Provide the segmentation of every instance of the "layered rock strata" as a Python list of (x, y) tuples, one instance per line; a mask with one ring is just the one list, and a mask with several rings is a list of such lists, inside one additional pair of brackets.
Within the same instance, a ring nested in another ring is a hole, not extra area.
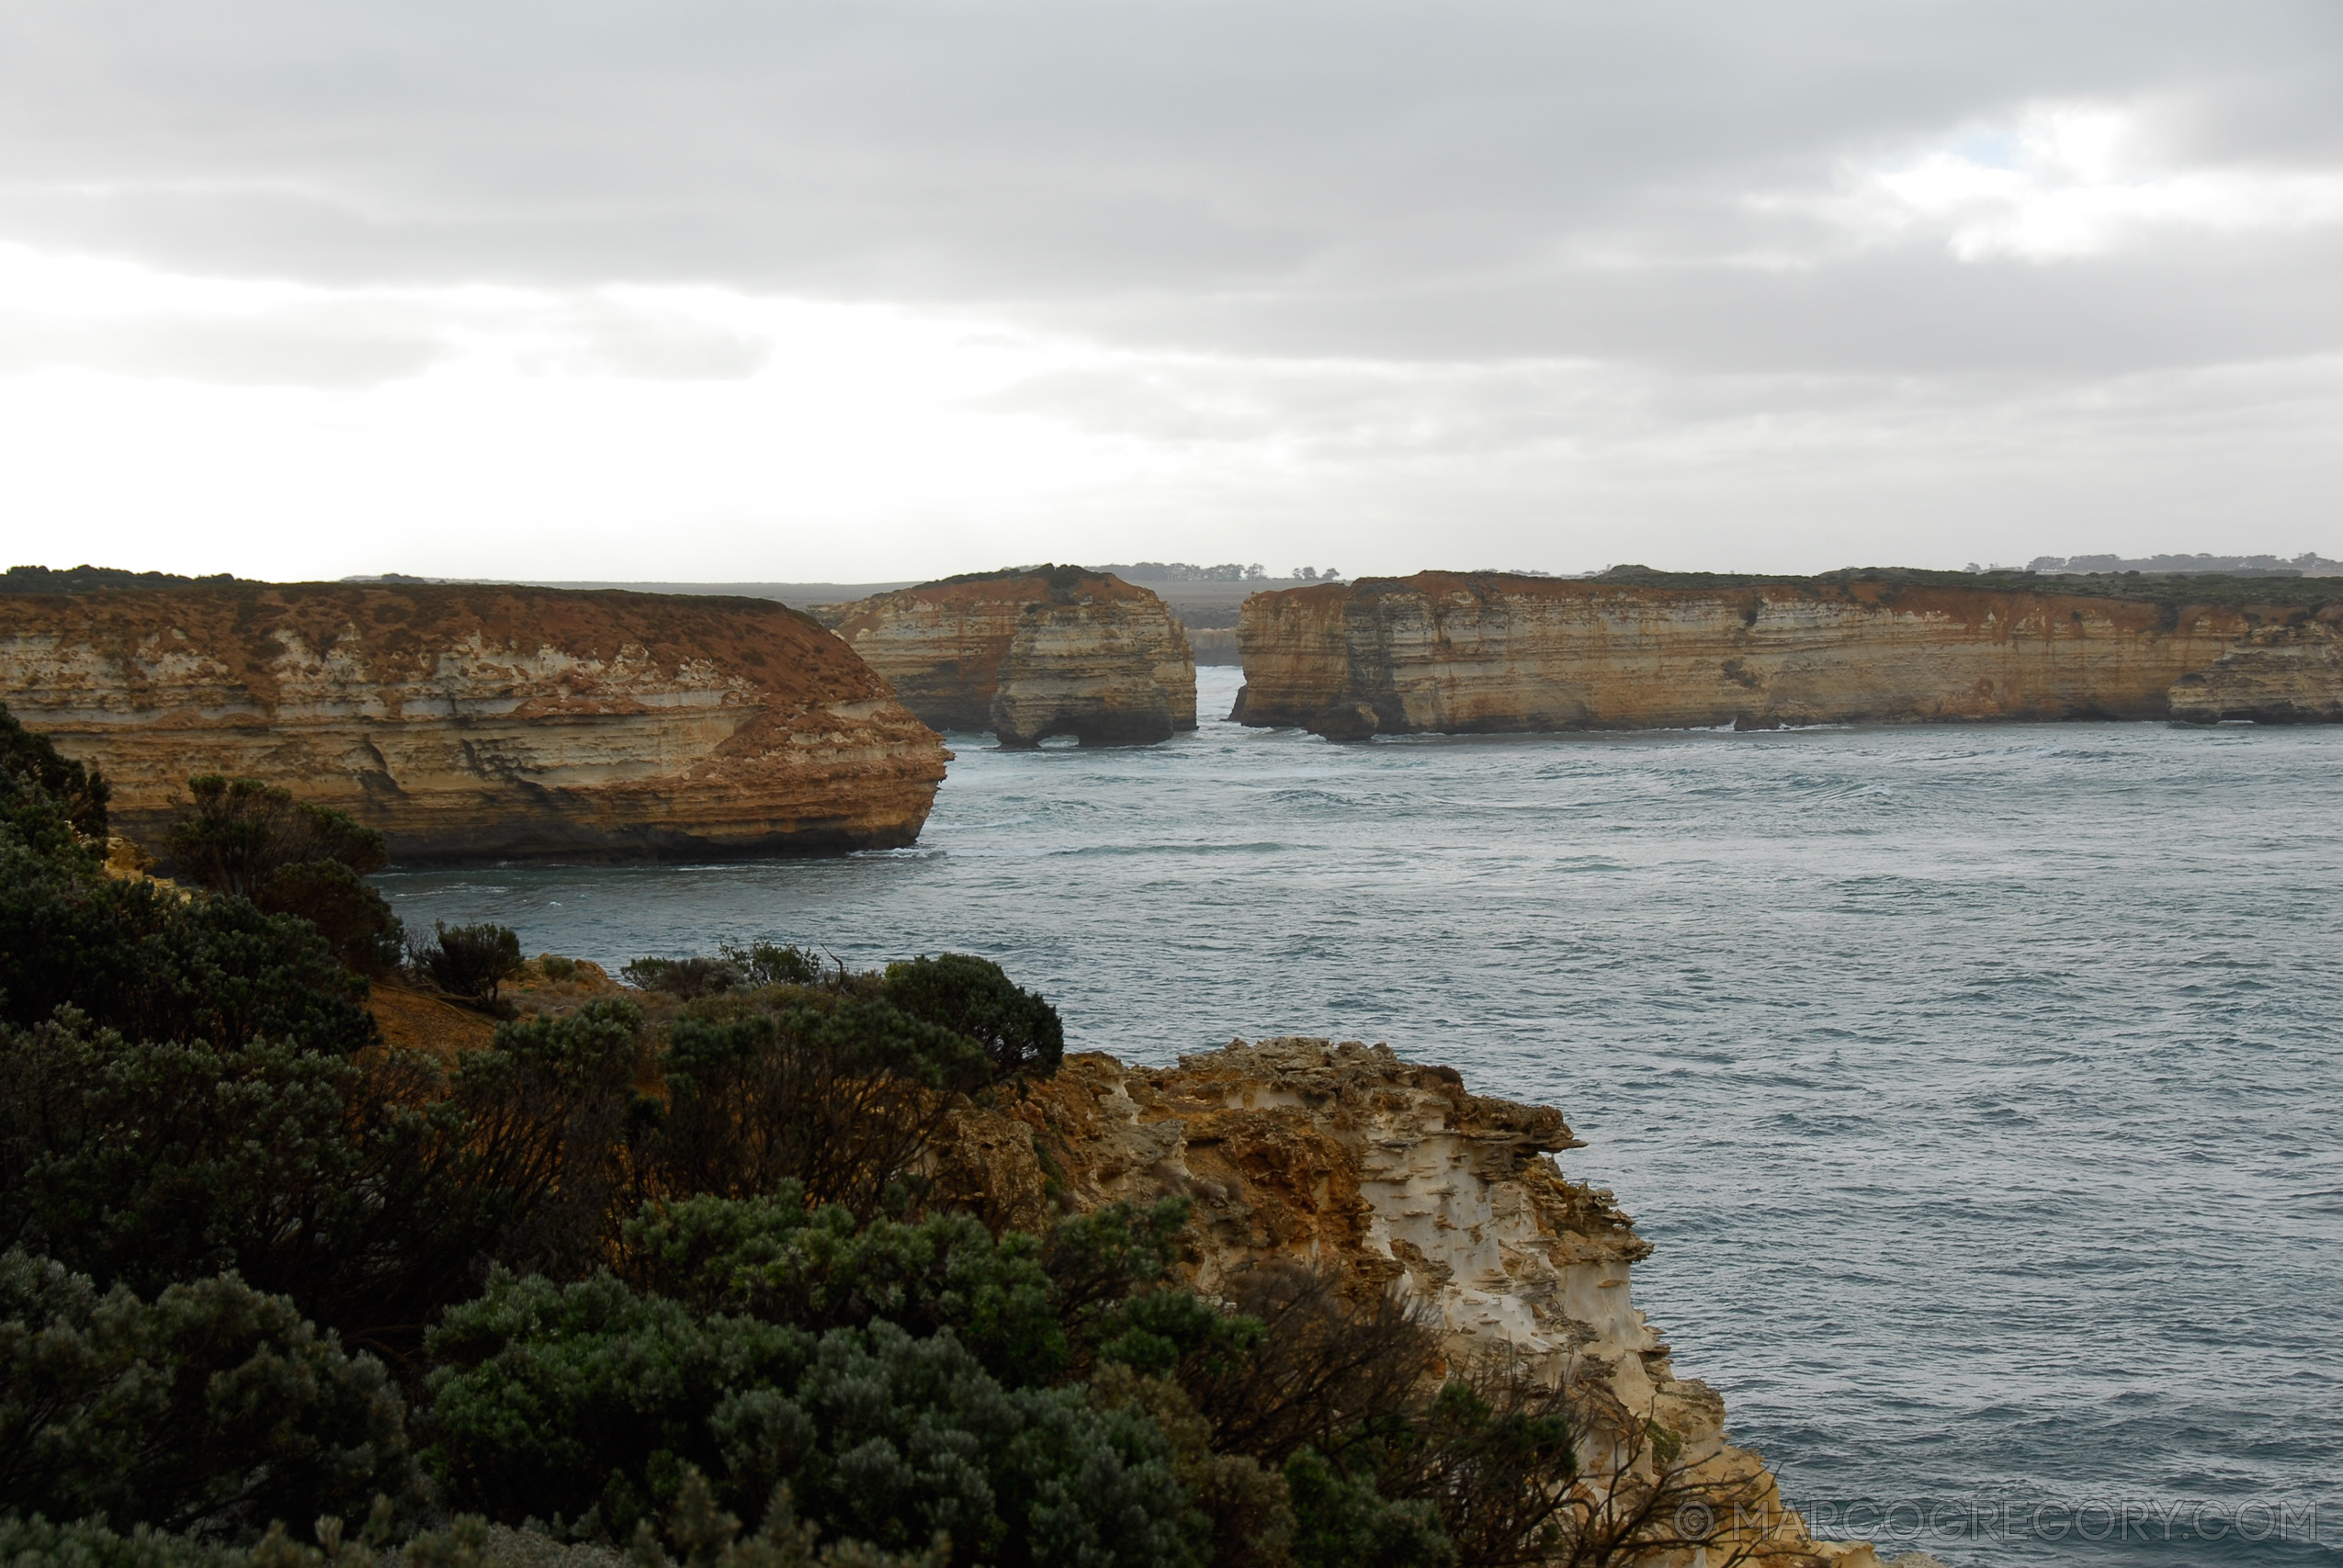
[(112, 782), (115, 824), (152, 846), (197, 773), (256, 776), (381, 829), (401, 862), (723, 857), (899, 846), (916, 840), (950, 754), (857, 658), (810, 619), (773, 601), (453, 586), (237, 585), (233, 587), (0, 596), (0, 700), (70, 755), (97, 763)]
[(1032, 747), (1053, 736), (1070, 735), (1085, 745), (1150, 744), (1195, 727), (1194, 660), (1183, 629), (1156, 594), (1110, 575), (1048, 567), (1029, 571), (947, 580), (827, 610), (825, 618), (863, 660), (888, 680), (908, 709), (938, 729), (994, 732), (1004, 747)]
[(2343, 639), (2333, 621), (2323, 619), (2257, 629), (2208, 667), (2180, 677), (2170, 690), (2171, 715), (2175, 719), (2197, 723), (2244, 720), (2271, 724), (2343, 722)]
[[(1193, 1287), (1215, 1294), (1239, 1270), (1265, 1264), (1298, 1264), (1341, 1272), (1355, 1288), (1394, 1291), (1439, 1329), (1451, 1368), (1493, 1354), (1520, 1358), (1542, 1378), (1568, 1384), (1594, 1415), (1579, 1460), (1590, 1484), (1652, 1483), (1662, 1471), (1710, 1506), (1740, 1509), (1741, 1544), (1774, 1564), (1871, 1562), (1868, 1551), (1810, 1540), (1758, 1455), (1729, 1441), (1721, 1398), (1706, 1384), (1677, 1375), (1670, 1348), (1633, 1301), (1630, 1267), (1651, 1251), (1607, 1191), (1568, 1179), (1552, 1156), (1579, 1146), (1558, 1111), (1471, 1095), (1453, 1069), (1406, 1064), (1386, 1046), (1285, 1038), (1230, 1046), (1162, 1068), (1129, 1067), (1103, 1054), (1070, 1055), (1058, 1076), (1003, 1109), (962, 1112), (936, 1153), (934, 1176), (945, 1195), (976, 1207), (998, 1225), (1044, 1226), (1058, 1209), (1180, 1194), (1193, 1201), (1192, 1244), (1182, 1265)], [(1635, 1561), (1692, 1562), (1683, 1551)]]
[[(1429, 572), (1254, 595), (1242, 608), (1238, 634), (1247, 682), (1236, 717), (1253, 726), (1298, 726), (1340, 739), (1382, 733), (1514, 731), (1953, 720), (2143, 719), (2208, 713), (2304, 717), (2343, 712), (2343, 689), (2332, 642), (2336, 608), (2166, 604), (2081, 593), (1904, 582), (1886, 578), (1763, 582), (1727, 588)], [(2181, 693), (2177, 683), (2202, 673), (2207, 679)]]

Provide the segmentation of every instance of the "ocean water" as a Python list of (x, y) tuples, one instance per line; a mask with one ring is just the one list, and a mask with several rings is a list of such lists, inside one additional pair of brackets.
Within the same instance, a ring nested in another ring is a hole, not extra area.
[[(853, 964), (945, 949), (989, 954), (1058, 1005), (1072, 1045), (1148, 1061), (1274, 1033), (1358, 1038), (1457, 1067), (1474, 1090), (1558, 1105), (1589, 1147), (1563, 1156), (1566, 1170), (1613, 1188), (1658, 1250), (1637, 1269), (1636, 1299), (1675, 1344), (1677, 1369), (1723, 1391), (1736, 1438), (1765, 1452), (1819, 1529), (1963, 1563), (2336, 1563), (2343, 1544), (2343, 730), (2110, 725), (1847, 728), (1754, 734), (1387, 739), (1354, 748), (1207, 720), (1197, 733), (1150, 750), (1005, 753), (967, 736), (919, 847), (836, 859), (741, 865), (390, 873), (379, 883), (409, 921), (492, 919), (517, 927), (526, 945), (611, 963), (761, 938), (823, 946)], [(1226, 713), (1237, 672), (1205, 670), (1200, 711)]]

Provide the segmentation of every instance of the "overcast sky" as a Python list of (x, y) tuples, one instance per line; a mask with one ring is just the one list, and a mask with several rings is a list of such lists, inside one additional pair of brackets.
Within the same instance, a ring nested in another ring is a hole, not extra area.
[(1316, 4), (1316, 0), (844, 0), (723, 3), (0, 0), (0, 523), (9, 559), (296, 577), (363, 572), (696, 580), (896, 579), (1031, 560), (1229, 559), (1382, 572), (1422, 567), (1818, 569), (2176, 550), (2343, 553), (2343, 15), (2337, 0), (1658, 0)]

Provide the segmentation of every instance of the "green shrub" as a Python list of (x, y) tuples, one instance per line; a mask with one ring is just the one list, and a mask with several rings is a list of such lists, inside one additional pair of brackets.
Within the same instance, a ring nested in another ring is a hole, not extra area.
[(798, 1181), (811, 1202), (843, 1204), (859, 1215), (870, 1215), (915, 1160), (954, 1107), (955, 1096), (983, 1088), (990, 1077), (988, 1060), (971, 1040), (881, 1003), (849, 1000), (826, 1009), (799, 1007), (713, 1021), (685, 1016), (673, 1026), (670, 1047), (661, 1060), (669, 1101), (654, 1144), (644, 1150), (644, 1167), (664, 1193), (746, 1197), (775, 1190), (786, 1181)]
[(641, 989), (662, 991), (685, 1000), (729, 992), (741, 983), (741, 973), (730, 963), (700, 956), (678, 958), (642, 957), (631, 961), (622, 967), (621, 975), (627, 983)]
[(1458, 1562), (1455, 1548), (1442, 1531), (1434, 1506), (1421, 1499), (1389, 1499), (1377, 1493), (1371, 1477), (1349, 1477), (1314, 1449), (1299, 1448), (1283, 1468), (1296, 1523), (1291, 1550), (1295, 1568), (1450, 1568)]
[(823, 969), (819, 956), (811, 950), (795, 946), (758, 942), (742, 947), (728, 943), (719, 945), (719, 956), (741, 976), (746, 984), (754, 987), (814, 985), (822, 978)]
[(0, 1020), (23, 1025), (39, 1022), (67, 1004), (130, 1038), (241, 1043), (259, 1036), (295, 1039), (314, 1049), (345, 1053), (376, 1041), (376, 1026), (363, 1009), (364, 982), (345, 972), (313, 928), (291, 917), (267, 915), (242, 898), (180, 898), (147, 884), (111, 881), (97, 872), (95, 861), (68, 850), (45, 854), (0, 832)]
[(975, 1040), (990, 1062), (996, 1080), (1029, 1073), (1047, 1077), (1057, 1073), (1063, 1053), (1063, 1026), (1056, 1011), (1040, 995), (1017, 987), (995, 963), (970, 955), (949, 953), (891, 964), (885, 970), (881, 994), (887, 1002), (907, 1013)]
[(384, 838), (335, 809), (296, 800), (289, 791), (255, 779), (206, 774), (188, 779), (189, 800), (165, 836), (165, 851), (177, 877), (220, 893), (256, 898), (275, 873), (302, 863), (333, 862), (361, 876), (381, 869), (389, 863)]
[(522, 966), (518, 935), (509, 928), (486, 923), (452, 927), (435, 921), (435, 939), (414, 945), (411, 961), (417, 973), (447, 994), (482, 1005), (494, 1002), (503, 980)]
[(0, 704), (0, 797), (24, 807), (37, 802), (44, 816), (51, 813), (72, 832), (102, 843), (108, 833), (108, 783), (96, 768), (62, 757), (46, 737), (26, 729), (5, 705)]
[(697, 1311), (739, 1313), (820, 1331), (883, 1318), (918, 1336), (950, 1329), (991, 1375), (1012, 1385), (1047, 1382), (1061, 1375), (1070, 1362), (1069, 1341), (1057, 1312), (1037, 1237), (1013, 1233), (997, 1239), (968, 1215), (940, 1213), (909, 1224), (878, 1219), (859, 1227), (843, 1207), (808, 1211), (794, 1181), (774, 1196), (740, 1201), (704, 1197), (649, 1207), (625, 1228), (629, 1276), (644, 1288), (683, 1301)]
[(44, 1249), (107, 1282), (124, 1280), (142, 1291), (231, 1267), (259, 1288), (293, 1296), (309, 1315), (387, 1355), (411, 1355), (432, 1314), (474, 1291), (482, 1257), (582, 1273), (601, 1255), (629, 1114), (640, 1014), (624, 1001), (600, 1001), (564, 1019), (503, 1025), (494, 1049), (469, 1054), (452, 1074), (428, 1059), (394, 1052), (362, 1066), (344, 1056), (262, 1042), (228, 1051), (207, 1044), (130, 1043), (69, 1015), (30, 1030), (0, 1029), (0, 1241)]
[(886, 1551), (918, 1550), (941, 1531), (953, 1540), (955, 1561), (1053, 1567), (1113, 1562), (1134, 1568), (1176, 1568), (1197, 1562), (1203, 1528), (1172, 1473), (1163, 1436), (1142, 1414), (1092, 1410), (1078, 1388), (1006, 1388), (946, 1329), (918, 1338), (882, 1320), (815, 1337), (801, 1328), (724, 1314), (698, 1316), (678, 1303), (634, 1292), (606, 1274), (567, 1288), (499, 1274), (481, 1301), (453, 1310), (429, 1343), (445, 1365), (432, 1374), (432, 1461), (457, 1500), (507, 1519), (554, 1509), (604, 1529), (622, 1529), (671, 1504), (696, 1466), (728, 1506), (752, 1505), (786, 1483), (813, 1518)]
[(376, 1495), (412, 1495), (416, 1479), (403, 1427), (403, 1407), (378, 1360), (345, 1355), (335, 1338), (304, 1321), (291, 1302), (255, 1291), (230, 1273), (171, 1286), (149, 1302), (120, 1287), (101, 1295), (88, 1278), (14, 1249), (0, 1256), (0, 1494), (17, 1509), (74, 1518), (103, 1512), (109, 1521), (209, 1534), (255, 1533), (267, 1520), (363, 1509)]
[(540, 955), (538, 961), (538, 967), (548, 979), (557, 982), (566, 982), (575, 976), (578, 966), (573, 959), (548, 953)]

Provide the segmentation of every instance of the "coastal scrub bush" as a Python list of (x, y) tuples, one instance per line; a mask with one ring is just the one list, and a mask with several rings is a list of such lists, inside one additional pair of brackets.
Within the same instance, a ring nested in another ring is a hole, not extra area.
[(241, 898), (182, 898), (148, 884), (113, 881), (102, 875), (94, 858), (68, 848), (47, 852), (0, 832), (0, 1020), (25, 1025), (48, 1019), (60, 1006), (74, 1005), (96, 1023), (137, 1039), (243, 1043), (257, 1036), (297, 1039), (311, 1048), (345, 1053), (378, 1038), (373, 1021), (362, 1009), (365, 983), (345, 971), (311, 925), (292, 917), (268, 915)]
[(461, 1502), (506, 1519), (554, 1509), (606, 1530), (625, 1529), (671, 1505), (696, 1467), (727, 1506), (752, 1506), (784, 1483), (815, 1518), (886, 1551), (917, 1550), (942, 1532), (954, 1543), (954, 1561), (1071, 1568), (1087, 1562), (1177, 1568), (1198, 1562), (1202, 1525), (1172, 1473), (1162, 1433), (1138, 1413), (1093, 1410), (1078, 1388), (1004, 1387), (948, 1329), (918, 1337), (884, 1320), (822, 1333), (720, 1314), (703, 1317), (604, 1275), (567, 1287), (499, 1274), (481, 1301), (454, 1310), (432, 1337), (431, 1461)]
[(107, 835), (110, 786), (97, 769), (63, 757), (46, 737), (26, 729), (6, 706), (0, 704), (0, 798), (12, 812), (31, 807), (60, 821), (70, 832), (102, 844)]
[(365, 974), (395, 967), (404, 941), (402, 926), (379, 893), (362, 881), (389, 863), (385, 839), (338, 810), (294, 799), (289, 791), (257, 780), (209, 774), (189, 778), (189, 799), (166, 836), (166, 852), (179, 877), (218, 894), (246, 897), (266, 913), (295, 916), (314, 925), (345, 964)]
[(583, 1273), (604, 1250), (628, 1117), (640, 1015), (624, 1001), (601, 1001), (568, 1017), (501, 1026), (494, 1048), (470, 1053), (454, 1070), (411, 1053), (389, 1053), (367, 1061), (260, 1040), (241, 1047), (127, 1041), (69, 1012), (29, 1030), (0, 1027), (0, 1242), (44, 1250), (106, 1283), (124, 1281), (143, 1292), (229, 1268), (260, 1289), (287, 1295), (345, 1338), (403, 1361), (418, 1348), (423, 1325), (444, 1306), (474, 1292), (484, 1258)]
[(707, 1479), (696, 1468), (688, 1468), (663, 1535), (677, 1555), (672, 1559), (660, 1550), (660, 1537), (646, 1524), (638, 1526), (632, 1553), (635, 1562), (655, 1568), (662, 1562), (678, 1562), (685, 1568), (945, 1568), (951, 1557), (948, 1539), (939, 1537), (926, 1551), (912, 1554), (884, 1553), (866, 1542), (844, 1538), (816, 1547), (820, 1533), (816, 1525), (799, 1519), (787, 1485), (775, 1489), (759, 1532), (745, 1540), (740, 1539), (741, 1519), (718, 1506)]
[(443, 921), (435, 923), (435, 938), (413, 945), (410, 962), (415, 972), (445, 993), (482, 1006), (495, 1002), (502, 982), (522, 966), (519, 937), (512, 929), (487, 923), (449, 927)]
[(287, 1300), (255, 1292), (230, 1273), (173, 1285), (149, 1302), (120, 1287), (101, 1294), (87, 1277), (14, 1249), (0, 1256), (0, 1494), (13, 1508), (73, 1519), (101, 1513), (111, 1522), (219, 1536), (255, 1532), (271, 1517), (313, 1517), (319, 1509), (364, 1509), (374, 1496), (410, 1497), (416, 1482), (400, 1400), (378, 1360), (345, 1354), (331, 1334), (320, 1334)]
[(728, 992), (742, 983), (742, 972), (728, 962), (698, 955), (680, 958), (640, 957), (630, 961), (621, 968), (621, 976), (628, 984), (641, 989), (661, 991), (685, 1000)]
[(729, 943), (719, 944), (719, 956), (740, 973), (745, 983), (753, 987), (816, 985), (822, 977), (823, 969), (819, 956), (809, 949), (756, 942), (744, 947)]
[(744, 1197), (774, 1191), (785, 1181), (801, 1182), (809, 1202), (843, 1204), (860, 1217), (873, 1214), (951, 1112), (956, 1097), (980, 1089), (991, 1080), (990, 1062), (973, 1040), (878, 1002), (846, 1000), (827, 1008), (796, 1007), (716, 1021), (679, 1018), (660, 1064), (668, 1093), (666, 1111), (643, 1161), (659, 1194)]
[(949, 953), (890, 964), (885, 971), (880, 993), (887, 1002), (907, 1013), (975, 1040), (990, 1062), (996, 1079), (1029, 1073), (1047, 1077), (1057, 1072), (1063, 1054), (1063, 1026), (1056, 1011), (1040, 995), (1017, 987), (996, 963), (966, 954)]

